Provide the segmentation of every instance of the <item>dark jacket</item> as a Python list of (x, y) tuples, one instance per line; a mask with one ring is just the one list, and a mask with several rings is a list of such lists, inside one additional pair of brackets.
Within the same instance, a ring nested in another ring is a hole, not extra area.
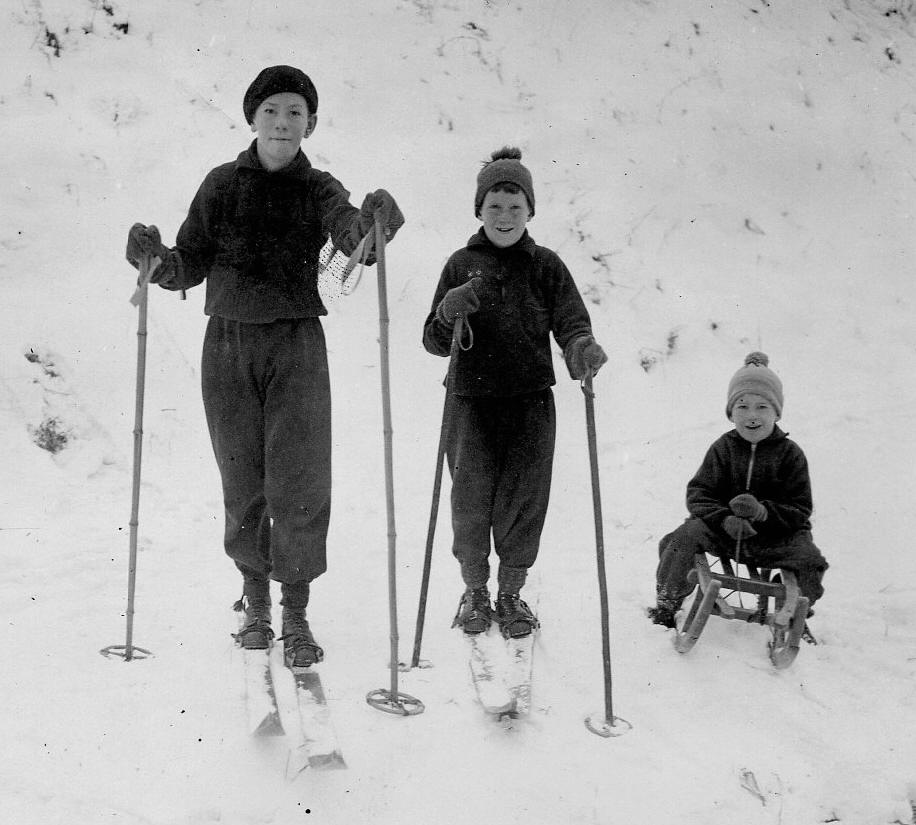
[(553, 251), (537, 245), (527, 233), (512, 247), (499, 248), (491, 244), (482, 229), (468, 240), (467, 247), (456, 252), (449, 258), (440, 277), (430, 312), (424, 324), (423, 344), (430, 353), (449, 356), (453, 328), (436, 317), (436, 308), (447, 291), (476, 277), (482, 278), (482, 285), (476, 291), (480, 300), (480, 309), (467, 318), (473, 336), (473, 347), (459, 352), (455, 367), (455, 393), (464, 396), (508, 397), (542, 390), (556, 384), (549, 337), (550, 333), (563, 350), (572, 339), (591, 334), (590, 318), (579, 292), (567, 268)]
[(350, 255), (360, 240), (358, 222), (359, 210), (349, 203), (349, 192), (330, 174), (313, 168), (301, 150), (291, 164), (279, 171), (269, 172), (258, 161), (255, 142), (234, 161), (218, 166), (209, 172), (195, 196), (177, 236), (176, 248), (181, 258), (174, 277), (162, 284), (169, 290), (186, 289), (207, 280), (205, 313), (243, 322), (266, 323), (281, 318), (313, 317), (327, 314), (317, 289), (319, 253), (329, 236), (344, 254)]
[(734, 430), (723, 435), (712, 444), (696, 474), (687, 485), (687, 506), (691, 515), (701, 518), (709, 527), (725, 535), (720, 526), (725, 517), (731, 514), (728, 503), (736, 495), (749, 491), (766, 507), (767, 520), (752, 523), (761, 543), (777, 541), (798, 531), (811, 529), (810, 517), (813, 509), (811, 487), (806, 457), (800, 447), (777, 426), (769, 437), (758, 443), (754, 452), (749, 486), (747, 481), (753, 446)]

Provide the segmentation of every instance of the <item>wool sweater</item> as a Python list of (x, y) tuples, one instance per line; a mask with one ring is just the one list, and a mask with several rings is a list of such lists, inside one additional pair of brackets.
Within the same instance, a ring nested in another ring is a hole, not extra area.
[(313, 168), (301, 149), (295, 159), (281, 170), (270, 172), (259, 163), (255, 141), (235, 160), (212, 169), (203, 181), (177, 234), (174, 273), (162, 286), (171, 290), (186, 289), (206, 281), (205, 314), (243, 322), (265, 323), (280, 319), (312, 317), (328, 314), (317, 290), (319, 253), (329, 236), (341, 252), (350, 255), (360, 241), (359, 210), (349, 203), (349, 193), (331, 174)]
[(475, 290), (480, 300), (480, 309), (467, 317), (473, 344), (469, 349), (459, 351), (455, 367), (455, 394), (465, 396), (509, 397), (541, 390), (556, 384), (549, 337), (551, 333), (562, 350), (576, 337), (591, 334), (590, 318), (580, 294), (567, 268), (553, 251), (537, 245), (527, 232), (512, 247), (500, 248), (492, 244), (482, 229), (469, 239), (467, 246), (451, 255), (443, 270), (424, 326), (423, 343), (428, 352), (442, 356), (449, 355), (453, 328), (436, 316), (436, 309), (447, 291), (474, 278), (481, 278), (481, 285)]
[[(729, 501), (740, 493), (751, 492), (767, 509), (767, 519), (753, 523), (758, 543), (776, 542), (798, 531), (811, 529), (810, 517), (813, 509), (812, 495), (807, 460), (801, 448), (777, 426), (772, 434), (758, 444), (753, 452), (753, 464), (751, 468), (752, 445), (733, 430), (721, 436), (709, 448), (699, 469), (687, 486), (687, 508), (691, 515), (700, 518), (721, 535), (726, 535), (721, 526), (726, 516), (731, 515)], [(751, 471), (749, 484), (747, 483), (749, 466)]]

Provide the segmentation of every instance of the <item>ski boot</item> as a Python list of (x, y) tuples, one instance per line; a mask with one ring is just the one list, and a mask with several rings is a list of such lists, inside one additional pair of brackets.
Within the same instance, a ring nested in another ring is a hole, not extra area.
[(521, 600), (518, 593), (506, 592), (499, 592), (496, 603), (496, 618), (502, 635), (506, 638), (519, 638), (527, 636), (539, 627), (539, 622), (525, 602)]
[(241, 648), (251, 650), (263, 650), (268, 648), (274, 635), (271, 625), (271, 602), (269, 597), (257, 597), (253, 598), (245, 595), (234, 604), (234, 610), (245, 613), (245, 623), (234, 637)]
[(468, 588), (463, 594), (459, 602), (458, 609), (451, 627), (461, 627), (464, 633), (471, 635), (487, 632), (492, 620), (492, 609), (490, 603), (490, 593), (485, 585), (479, 588)]
[(666, 628), (672, 629), (676, 628), (676, 614), (680, 607), (680, 603), (674, 600), (658, 598), (656, 607), (651, 607), (646, 610), (647, 614), (654, 624), (662, 626)]
[(324, 651), (316, 642), (305, 616), (305, 608), (284, 607), (282, 613), (282, 635), (280, 639), (284, 644), (284, 659), (286, 666), (294, 672), (298, 672), (324, 660)]

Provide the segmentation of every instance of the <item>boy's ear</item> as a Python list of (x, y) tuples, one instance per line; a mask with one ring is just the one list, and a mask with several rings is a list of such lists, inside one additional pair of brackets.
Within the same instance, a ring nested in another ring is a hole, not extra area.
[(313, 133), (317, 125), (317, 121), (318, 119), (317, 114), (310, 114), (308, 118), (308, 123), (307, 127), (305, 131), (304, 137), (307, 138)]

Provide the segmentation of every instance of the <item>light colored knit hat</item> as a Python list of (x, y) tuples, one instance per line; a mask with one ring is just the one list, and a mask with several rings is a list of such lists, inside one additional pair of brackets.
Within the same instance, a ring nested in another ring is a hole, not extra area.
[(486, 162), (478, 174), (474, 205), (476, 218), (480, 216), (480, 210), (486, 193), (496, 185), (502, 183), (513, 183), (520, 187), (526, 196), (530, 209), (531, 217), (535, 212), (535, 202), (532, 177), (529, 170), (521, 163), (522, 152), (517, 148), (513, 147), (505, 147), (492, 153), (490, 161)]
[(744, 366), (736, 372), (729, 382), (726, 411), (727, 417), (731, 418), (732, 409), (737, 400), (742, 394), (749, 393), (757, 394), (765, 398), (773, 405), (778, 417), (782, 416), (783, 400), (783, 390), (781, 381), (775, 373), (768, 368), (769, 361), (768, 356), (761, 352), (752, 352), (746, 356)]

